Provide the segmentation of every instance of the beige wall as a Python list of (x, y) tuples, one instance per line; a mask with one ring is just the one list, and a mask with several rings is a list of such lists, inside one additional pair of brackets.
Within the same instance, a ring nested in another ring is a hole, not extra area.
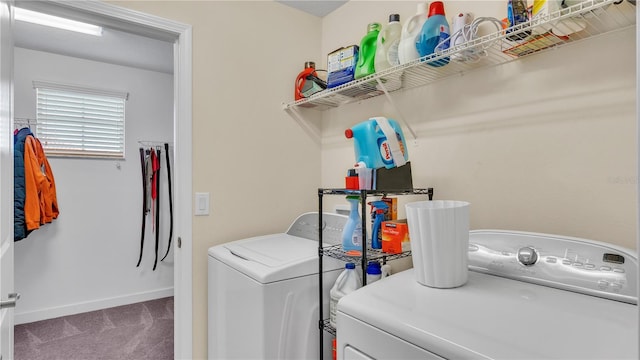
[[(626, 31), (553, 50), (501, 66), (473, 71), (406, 92), (392, 94), (405, 120), (418, 132), (417, 142), (409, 142), (409, 156), (412, 163), (414, 187), (435, 187), (435, 199), (453, 199), (471, 201), (471, 229), (494, 228), (553, 233), (594, 239), (636, 249), (636, 190), (637, 186), (635, 28)], [(383, 96), (325, 112), (323, 118), (322, 186), (342, 186), (344, 172), (354, 161), (353, 145), (342, 134), (345, 129), (372, 116), (399, 117)], [(370, 20), (385, 22), (389, 13), (398, 12), (404, 21), (415, 13), (415, 2), (381, 1), (377, 2), (351, 1), (323, 19), (323, 53), (341, 46), (359, 43)], [(502, 1), (449, 1), (444, 3), (448, 17), (462, 10), (471, 11), (477, 16), (506, 16)]]
[(283, 231), (298, 214), (317, 209), (316, 192), (320, 179), (319, 148), (281, 108), (281, 102), (293, 100), (293, 82), (307, 60), (319, 61), (320, 19), (280, 4), (268, 1), (115, 1), (113, 4), (193, 25), (193, 191), (211, 193), (211, 216), (193, 217), (193, 353), (195, 359), (206, 359), (207, 338), (207, 249), (214, 245), (250, 236)]
[[(472, 228), (502, 228), (555, 233), (592, 238), (635, 248), (636, 205), (635, 33), (626, 32), (538, 55), (500, 67), (480, 70), (395, 96), (404, 116), (418, 131), (418, 141), (410, 143), (409, 149), (414, 171), (414, 186), (435, 186), (436, 198), (468, 200), (472, 203)], [(415, 2), (353, 0), (322, 20), (270, 1), (140, 1), (115, 1), (116, 4), (193, 25), (193, 190), (211, 193), (212, 213), (210, 217), (194, 217), (193, 240), (193, 311), (193, 357), (206, 358), (206, 251), (209, 246), (248, 236), (281, 231), (297, 213), (316, 209), (315, 187), (342, 187), (344, 172), (353, 162), (352, 144), (341, 136), (345, 128), (374, 115), (399, 116), (381, 97), (322, 113), (321, 124), (314, 110), (305, 113), (313, 125), (323, 127), (323, 145), (321, 153), (302, 129), (280, 109), (280, 102), (292, 99), (292, 82), (306, 60), (314, 60), (324, 68), (327, 53), (337, 47), (359, 43), (370, 20), (385, 22), (389, 13), (398, 12), (404, 20), (415, 12)], [(502, 1), (467, 2), (453, 1), (445, 3), (449, 15), (463, 7), (479, 15), (504, 16)]]

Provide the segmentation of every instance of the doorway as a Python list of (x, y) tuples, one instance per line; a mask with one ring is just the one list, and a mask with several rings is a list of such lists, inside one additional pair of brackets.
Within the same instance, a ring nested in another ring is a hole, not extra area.
[[(190, 26), (100, 2), (75, 2), (53, 1), (43, 2), (17, 1), (15, 5), (49, 14), (67, 17), (96, 24), (141, 36), (168, 41), (173, 43), (173, 156), (174, 211), (173, 254), (174, 314), (175, 318), (174, 335), (174, 353), (176, 358), (191, 358), (191, 335), (192, 330), (191, 305), (191, 184), (191, 30)], [(134, 163), (135, 156), (128, 154)]]

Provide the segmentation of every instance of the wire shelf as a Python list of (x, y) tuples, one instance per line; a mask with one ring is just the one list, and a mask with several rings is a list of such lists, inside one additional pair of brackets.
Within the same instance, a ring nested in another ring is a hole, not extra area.
[(334, 336), (336, 336), (336, 329), (330, 324), (330, 320), (329, 319), (325, 319), (321, 321), (321, 330), (323, 330), (333, 335)]
[(360, 195), (364, 194), (368, 196), (402, 195), (428, 195), (430, 200), (432, 199), (434, 191), (432, 187), (428, 188), (400, 189), (395, 190), (391, 189), (379, 190), (357, 190), (338, 188), (318, 188), (318, 195)]
[[(539, 17), (528, 22), (512, 27), (509, 34), (504, 31), (498, 31), (450, 48), (438, 54), (429, 55), (406, 64), (396, 66), (364, 78), (352, 81), (346, 84), (317, 93), (308, 98), (284, 104), (284, 110), (298, 107), (311, 108), (322, 111), (403, 89), (409, 89), (426, 85), (453, 75), (458, 75), (479, 68), (483, 68), (503, 64), (520, 58), (568, 44), (635, 26), (636, 21), (635, 6), (624, 0), (587, 0), (570, 7), (551, 13), (546, 17)], [(559, 36), (553, 33), (553, 27), (557, 28), (558, 24), (566, 24), (578, 31), (565, 36)], [(434, 67), (427, 63), (450, 60), (446, 66)], [(516, 41), (508, 40), (516, 35), (522, 35), (523, 40)]]
[[(336, 245), (326, 246), (322, 248), (322, 255), (334, 258), (343, 261), (347, 262), (360, 263), (362, 259), (362, 256), (355, 256), (347, 255), (342, 248), (341, 244)], [(367, 250), (366, 259), (372, 261), (382, 259), (384, 262), (403, 258), (411, 256), (411, 251), (406, 251), (399, 253), (395, 254), (385, 253), (380, 250), (368, 248)]]

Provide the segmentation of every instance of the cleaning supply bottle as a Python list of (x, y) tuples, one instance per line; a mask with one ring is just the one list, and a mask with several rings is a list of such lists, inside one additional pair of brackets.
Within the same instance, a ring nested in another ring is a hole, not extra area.
[(377, 40), (381, 26), (380, 23), (370, 23), (368, 26), (368, 33), (362, 38), (359, 50), (359, 56), (354, 75), (355, 79), (358, 79), (375, 73), (375, 57)]
[(400, 64), (398, 57), (398, 49), (401, 35), (402, 27), (400, 23), (400, 14), (389, 14), (389, 22), (379, 33), (377, 38), (375, 59), (374, 63), (375, 71), (378, 72)]
[[(416, 43), (416, 45), (420, 58), (449, 48), (449, 42), (450, 28), (444, 12), (444, 4), (440, 1), (433, 1), (429, 7), (429, 16), (423, 25), (421, 32)], [(438, 67), (443, 66), (449, 63), (449, 56), (436, 61), (427, 62), (430, 66)]]
[(529, 13), (527, 7), (527, 1), (523, 0), (508, 0), (507, 9), (507, 17), (509, 24), (508, 23), (507, 35), (508, 33), (507, 39), (514, 41), (523, 40), (531, 34), (530, 30), (513, 34), (513, 29), (510, 29), (515, 26), (529, 21)]
[(385, 215), (388, 209), (386, 202), (379, 200), (381, 201), (373, 201), (369, 203), (372, 207), (372, 223), (373, 221), (371, 236), (371, 247), (374, 249), (382, 249), (382, 238), (381, 225), (384, 220)]
[(381, 266), (381, 278), (384, 278), (390, 276), (392, 273), (391, 267), (389, 264), (385, 264)]
[(295, 83), (294, 92), (294, 96), (296, 101), (310, 96), (327, 88), (326, 82), (319, 78), (315, 68), (315, 63), (310, 61), (305, 62), (305, 67), (303, 71), (299, 73), (296, 79)]
[(416, 48), (416, 42), (424, 23), (427, 19), (427, 2), (420, 2), (417, 6), (417, 13), (404, 23), (401, 32), (401, 38), (398, 49), (398, 55), (400, 64), (405, 64), (410, 62), (419, 58), (420, 56)]
[(382, 272), (380, 263), (376, 261), (370, 261), (367, 266), (366, 271), (366, 281), (367, 285), (368, 285), (382, 278)]
[(337, 304), (340, 298), (362, 287), (362, 283), (358, 274), (355, 269), (355, 264), (350, 262), (345, 265), (345, 269), (338, 277), (330, 291), (330, 323), (335, 329), (336, 325)]
[(356, 162), (364, 162), (367, 168), (376, 169), (384, 167), (390, 168), (403, 166), (408, 160), (408, 153), (404, 136), (401, 127), (395, 120), (382, 117), (373, 117), (350, 128), (344, 131), (346, 138), (353, 138)]
[(346, 197), (350, 204), (350, 212), (349, 217), (343, 229), (342, 238), (342, 247), (346, 254), (352, 256), (360, 256), (362, 253), (362, 221), (358, 210), (360, 197), (355, 195), (351, 195)]

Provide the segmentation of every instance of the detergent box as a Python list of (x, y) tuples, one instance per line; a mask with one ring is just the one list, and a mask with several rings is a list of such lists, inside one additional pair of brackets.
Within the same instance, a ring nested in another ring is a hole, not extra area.
[(397, 254), (410, 249), (410, 242), (408, 227), (406, 219), (401, 219), (399, 220), (383, 221), (381, 226), (382, 238), (382, 251), (386, 253)]
[(328, 54), (327, 85), (328, 88), (333, 88), (351, 81), (354, 80), (355, 68), (357, 63), (359, 50), (358, 45), (353, 45), (340, 48)]

